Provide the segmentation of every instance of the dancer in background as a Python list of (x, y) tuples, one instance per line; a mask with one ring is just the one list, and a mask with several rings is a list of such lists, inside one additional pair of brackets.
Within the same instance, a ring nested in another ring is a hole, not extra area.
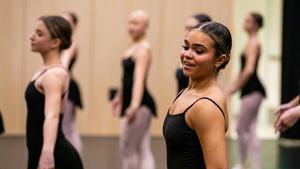
[(81, 108), (83, 107), (82, 103), (80, 90), (78, 84), (75, 80), (72, 73), (72, 69), (78, 57), (78, 49), (77, 44), (74, 38), (74, 33), (76, 30), (78, 22), (78, 19), (75, 13), (71, 12), (65, 12), (62, 17), (67, 20), (70, 24), (72, 28), (72, 42), (71, 46), (67, 49), (63, 50), (62, 53), (61, 59), (63, 64), (65, 68), (69, 70), (70, 78), (71, 76), (69, 87), (68, 96), (65, 102), (64, 103), (64, 108), (63, 113), (64, 111), (63, 126), (63, 131), (67, 139), (75, 148), (79, 153), (81, 156), (82, 154), (82, 142), (80, 138), (80, 136), (77, 130), (76, 129), (75, 123), (76, 111), (76, 107)]
[(139, 10), (131, 13), (128, 22), (128, 28), (129, 34), (133, 42), (129, 48), (126, 51), (122, 59), (123, 71), (122, 88), (115, 97), (112, 102), (114, 112), (120, 111), (122, 120), (121, 121), (121, 135), (120, 142), (122, 162), (122, 169), (154, 169), (155, 165), (153, 156), (150, 145), (150, 134), (149, 132), (151, 120), (151, 116), (156, 115), (155, 105), (154, 101), (147, 88), (147, 79), (152, 59), (150, 46), (145, 37), (149, 21), (148, 15), (143, 11)]
[(82, 169), (83, 166), (79, 155), (72, 145), (66, 140), (62, 131), (62, 120), (63, 116), (62, 111), (62, 103), (68, 90), (69, 80), (68, 72), (62, 64), (60, 56), (61, 56), (61, 51), (70, 47), (72, 32), (70, 24), (66, 20), (59, 16), (43, 16), (38, 19), (35, 31), (30, 38), (31, 42), (31, 51), (40, 53), (44, 62), (41, 67), (34, 75), (31, 82), (28, 84), (25, 95), (27, 106), (26, 138), (28, 151), (28, 169), (52, 169), (57, 168), (62, 169)]
[(241, 70), (237, 78), (226, 88), (225, 93), (229, 96), (241, 89), (241, 101), (240, 108), (237, 121), (237, 126), (239, 154), (239, 159), (238, 163), (234, 167), (234, 169), (245, 169), (246, 156), (248, 149), (250, 150), (252, 159), (251, 160), (251, 165), (253, 169), (260, 169), (260, 142), (257, 136), (256, 131), (256, 125), (258, 113), (262, 100), (266, 96), (264, 88), (258, 77), (257, 72), (258, 65), (261, 53), (261, 47), (258, 35), (259, 30), (263, 27), (263, 19), (261, 15), (257, 13), (249, 13), (245, 19), (244, 28), (248, 35), (248, 40), (241, 56)]
[(230, 59), (230, 54), (232, 43), (231, 35), (227, 27), (219, 23), (213, 22), (206, 22), (198, 28), (192, 29), (187, 35), (183, 44), (183, 49), (180, 56), (183, 67), (184, 74), (189, 78), (189, 82), (188, 87), (180, 92), (169, 109), (166, 116), (163, 127), (163, 132), (166, 143), (167, 153), (167, 169), (199, 169), (210, 168), (227, 169), (226, 146), (225, 134), (228, 127), (228, 116), (225, 97), (220, 88), (217, 82), (217, 77), (220, 70), (225, 68)]
[[(198, 27), (202, 24), (206, 22), (210, 22), (211, 20), (211, 19), (208, 15), (204, 14), (197, 14), (188, 18), (185, 24), (185, 30), (186, 34), (192, 29)], [(188, 77), (187, 77), (183, 74), (183, 70), (182, 65), (179, 65), (176, 70), (177, 87), (177, 91), (178, 93), (188, 86), (188, 81), (189, 81)]]

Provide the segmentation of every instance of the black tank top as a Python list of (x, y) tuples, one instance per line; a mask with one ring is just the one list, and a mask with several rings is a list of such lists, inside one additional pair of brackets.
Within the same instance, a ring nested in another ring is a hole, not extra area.
[[(133, 83), (134, 77), (134, 73), (135, 65), (134, 60), (130, 57), (127, 58), (122, 60), (123, 73), (122, 84), (122, 104), (121, 117), (125, 115), (125, 111), (127, 107), (128, 108), (131, 102), (132, 94)], [(148, 91), (145, 83), (141, 105), (144, 105), (148, 107), (151, 111), (154, 116), (156, 116), (156, 108), (155, 103), (153, 98)]]
[[(218, 107), (222, 113), (222, 114), (226, 120), (225, 115), (223, 111), (217, 103), (211, 99), (206, 97), (201, 97), (194, 102), (182, 113), (174, 115), (169, 115), (169, 109), (164, 122), (163, 127), (163, 134), (165, 139), (167, 152), (167, 169), (205, 169), (206, 167), (202, 150), (200, 141), (195, 130), (191, 129), (188, 125), (185, 120), (185, 115), (188, 110), (197, 102), (202, 99), (206, 99), (210, 101)], [(181, 92), (175, 99), (174, 101), (183, 93)]]
[[(259, 92), (260, 93), (261, 93), (265, 98), (266, 94), (265, 90), (262, 84), (257, 75), (257, 69), (259, 60), (259, 56), (258, 56), (256, 61), (255, 70), (253, 74), (250, 77), (243, 87), (242, 86), (241, 93), (241, 97), (242, 97), (255, 91)], [(241, 69), (242, 71), (245, 67), (247, 59), (244, 53), (241, 56)]]
[(177, 86), (177, 93), (178, 93), (184, 89), (188, 86), (189, 78), (183, 74), (183, 69), (181, 68), (177, 68), (176, 72)]
[[(25, 96), (27, 108), (27, 112), (26, 131), (26, 138), (27, 146), (30, 147), (35, 146), (39, 146), (43, 144), (43, 128), (45, 117), (44, 113), (45, 103), (45, 98), (44, 94), (43, 94), (36, 89), (35, 85), (36, 79), (37, 79), (48, 70), (51, 68), (44, 70), (37, 78), (29, 83), (26, 89)], [(57, 134), (57, 141), (63, 140), (65, 139), (62, 130), (62, 120), (63, 116), (64, 115), (60, 114), (58, 129)], [(63, 96), (61, 97), (64, 97), (64, 93)]]

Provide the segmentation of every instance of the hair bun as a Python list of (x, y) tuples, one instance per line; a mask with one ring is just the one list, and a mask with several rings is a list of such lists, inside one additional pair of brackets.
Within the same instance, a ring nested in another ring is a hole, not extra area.
[(51, 15), (49, 16), (44, 16), (40, 17), (40, 20), (42, 20), (46, 26), (49, 31), (52, 38), (54, 39), (58, 39), (61, 41), (60, 44), (59, 49), (62, 50), (66, 49), (70, 47), (72, 42), (72, 29), (70, 23), (62, 17), (60, 16)]

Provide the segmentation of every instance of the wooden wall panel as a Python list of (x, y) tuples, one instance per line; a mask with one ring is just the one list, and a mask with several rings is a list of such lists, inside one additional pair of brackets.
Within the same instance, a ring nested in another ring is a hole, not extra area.
[(216, 0), (187, 1), (177, 0), (154, 0), (150, 1), (144, 0), (114, 0), (110, 1), (100, 0), (24, 0), (20, 2), (16, 0), (0, 0), (0, 13), (1, 23), (6, 23), (0, 27), (1, 32), (0, 47), (1, 51), (0, 62), (1, 69), (0, 74), (0, 109), (3, 109), (7, 130), (11, 134), (23, 134), (25, 125), (25, 115), (24, 90), (32, 75), (39, 67), (41, 63), (40, 55), (30, 52), (29, 37), (34, 30), (35, 24), (39, 16), (47, 14), (61, 14), (65, 11), (71, 10), (77, 13), (79, 17), (79, 26), (76, 32), (76, 37), (79, 47), (79, 56), (78, 61), (74, 68), (74, 76), (80, 85), (85, 106), (84, 110), (77, 113), (77, 126), (81, 134), (88, 135), (117, 135), (119, 131), (119, 119), (112, 117), (108, 100), (108, 89), (113, 86), (120, 86), (121, 72), (121, 57), (126, 47), (131, 43), (127, 33), (127, 19), (130, 12), (136, 9), (142, 9), (148, 12), (151, 20), (148, 34), (148, 38), (152, 47), (153, 57), (152, 65), (147, 83), (157, 103), (159, 117), (153, 120), (152, 131), (153, 135), (161, 135), (162, 124), (166, 111), (176, 94), (175, 68), (179, 63), (179, 53), (184, 35), (184, 23), (187, 17), (198, 12), (205, 12), (211, 14), (213, 18), (221, 22), (231, 25), (231, 0), (220, 1)]
[(0, 60), (0, 85), (0, 108), (3, 112), (6, 127), (10, 133), (25, 132), (25, 123), (24, 119), (25, 115), (24, 108), (24, 94), (22, 91), (23, 87), (22, 82), (24, 74), (23, 73), (23, 64), (22, 64), (25, 59), (23, 54), (24, 50), (24, 32), (23, 27), (24, 2), (20, 2), (17, 0), (13, 0), (9, 1), (0, 1), (0, 20), (1, 24), (0, 28), (1, 32), (0, 49), (1, 53)]

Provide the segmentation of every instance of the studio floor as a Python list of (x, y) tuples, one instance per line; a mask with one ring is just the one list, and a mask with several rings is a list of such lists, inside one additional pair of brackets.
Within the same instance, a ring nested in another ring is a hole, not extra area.
[[(119, 169), (121, 168), (119, 151), (118, 146), (118, 137), (94, 137), (86, 136), (82, 138), (83, 140), (84, 151), (83, 154), (83, 160), (85, 169)], [(23, 136), (7, 136), (3, 135), (5, 136), (0, 136), (0, 169), (25, 169), (26, 165), (27, 153), (25, 145), (25, 140)], [(262, 157), (262, 169), (277, 169), (277, 159), (278, 145), (277, 140), (263, 140), (261, 145), (262, 149), (261, 155)], [(166, 161), (165, 144), (163, 138), (157, 137), (152, 139), (152, 148), (156, 162), (156, 169), (166, 169)], [(228, 142), (228, 152), (229, 164), (230, 168), (232, 167), (237, 158), (237, 148), (236, 141), (229, 139)]]

